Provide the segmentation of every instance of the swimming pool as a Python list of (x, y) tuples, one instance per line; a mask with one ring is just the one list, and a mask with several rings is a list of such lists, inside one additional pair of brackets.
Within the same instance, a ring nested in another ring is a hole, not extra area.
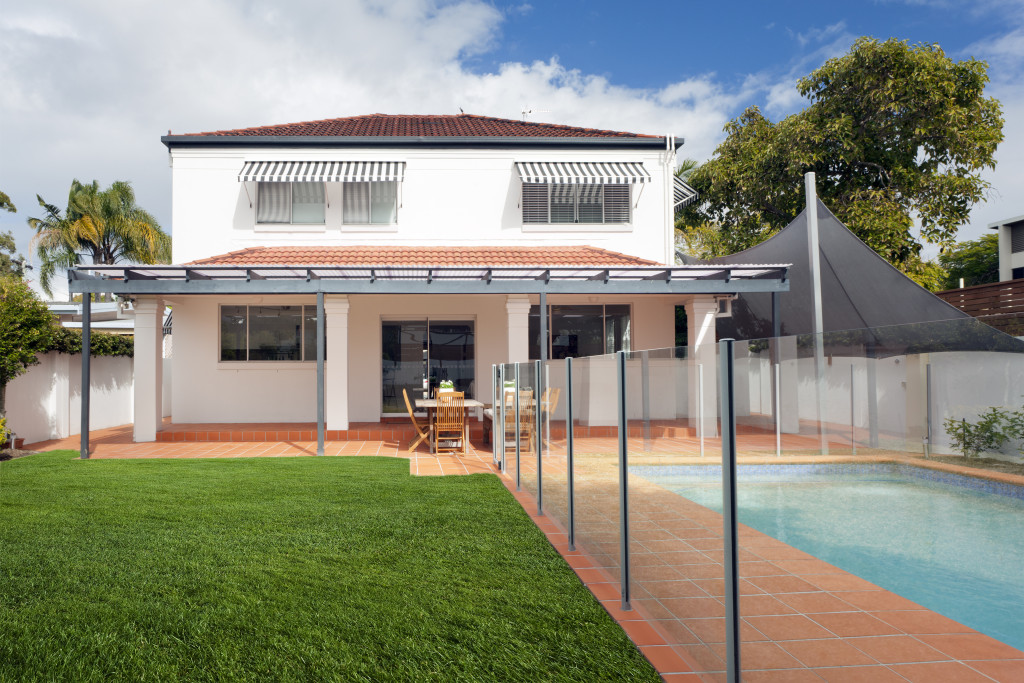
[[(738, 521), (1010, 645), (1024, 650), (1024, 489), (1020, 487), (899, 464), (823, 465), (742, 465), (738, 467)], [(721, 468), (717, 466), (631, 466), (630, 472), (716, 511), (721, 511)]]

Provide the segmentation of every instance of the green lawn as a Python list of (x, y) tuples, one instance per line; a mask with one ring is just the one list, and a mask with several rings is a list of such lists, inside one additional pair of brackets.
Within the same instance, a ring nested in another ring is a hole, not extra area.
[(158, 681), (187, 680), (658, 680), (655, 673), (493, 475), (411, 478), (405, 459), (357, 457), (214, 460), (77, 460), (73, 451), (57, 451), (0, 463), (0, 681), (105, 680)]

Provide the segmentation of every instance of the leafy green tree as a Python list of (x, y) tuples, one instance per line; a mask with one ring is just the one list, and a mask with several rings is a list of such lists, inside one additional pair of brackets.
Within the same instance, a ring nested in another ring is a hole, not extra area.
[(16, 213), (16, 208), (8, 195), (0, 190), (0, 209), (13, 213)]
[(55, 327), (54, 318), (47, 307), (23, 281), (13, 276), (0, 277), (0, 418), (6, 418), (6, 389), (9, 382), (38, 362), (36, 354), (48, 350), (52, 342)]
[(97, 180), (87, 185), (77, 180), (72, 181), (67, 207), (63, 214), (59, 208), (36, 195), (40, 205), (44, 210), (44, 218), (29, 218), (27, 222), (36, 232), (33, 242), (40, 258), (40, 282), (44, 290), (50, 295), (52, 279), (58, 272), (82, 263), (83, 258), (90, 258), (92, 264), (110, 265), (122, 261), (147, 264), (170, 262), (171, 238), (161, 228), (153, 216), (136, 204), (135, 195), (130, 183), (116, 180), (109, 188), (101, 190)]
[(773, 124), (754, 106), (726, 126), (727, 139), (716, 149), (716, 155), (693, 173), (688, 181), (701, 193), (701, 203), (687, 208), (681, 216), (684, 230), (715, 228), (714, 239), (703, 239), (706, 256), (737, 252), (762, 242), (790, 222), (804, 207), (803, 173), (816, 173), (818, 195), (845, 225), (885, 258), (911, 276), (923, 277), (929, 269), (920, 260), (921, 241), (914, 235), (914, 215), (920, 219), (922, 240), (948, 247), (953, 244), (958, 228), (968, 220), (971, 207), (983, 198), (989, 184), (980, 177), (981, 169), (995, 167), (994, 153), (1003, 133), (999, 101), (982, 96), (987, 79), (987, 63), (972, 59), (953, 61), (935, 44), (914, 45), (893, 39), (883, 42), (864, 37), (857, 40), (847, 55), (831, 60), (798, 82), (798, 91), (812, 102), (806, 109)]
[(959, 243), (939, 255), (938, 262), (946, 271), (946, 275), (941, 284), (943, 289), (953, 289), (959, 287), (959, 280), (963, 277), (965, 286), (969, 286), (999, 282), (998, 235), (993, 233), (984, 235), (978, 239)]
[(25, 266), (25, 258), (17, 254), (16, 243), (12, 232), (8, 231), (0, 234), (0, 276), (9, 275), (13, 275), (20, 278), (24, 276)]

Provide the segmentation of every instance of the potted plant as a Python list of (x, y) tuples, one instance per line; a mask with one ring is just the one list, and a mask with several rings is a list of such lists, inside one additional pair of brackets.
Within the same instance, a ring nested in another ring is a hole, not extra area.
[(454, 391), (454, 382), (451, 380), (441, 380), (439, 386), (439, 392)]

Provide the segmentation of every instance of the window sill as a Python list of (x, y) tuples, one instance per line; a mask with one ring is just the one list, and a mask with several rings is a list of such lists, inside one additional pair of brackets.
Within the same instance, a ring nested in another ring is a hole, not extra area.
[(389, 233), (398, 232), (399, 227), (396, 222), (391, 224), (344, 224), (340, 227), (342, 232), (356, 232), (379, 233)]
[(326, 223), (314, 224), (267, 223), (256, 223), (254, 228), (256, 232), (285, 232), (289, 233), (302, 232), (326, 232)]
[(217, 370), (269, 370), (278, 371), (286, 369), (291, 370), (315, 370), (316, 364), (316, 360), (311, 361), (217, 361)]
[(573, 223), (524, 223), (522, 226), (522, 232), (603, 232), (612, 233), (616, 232), (625, 233), (634, 231), (632, 223), (595, 224)]

